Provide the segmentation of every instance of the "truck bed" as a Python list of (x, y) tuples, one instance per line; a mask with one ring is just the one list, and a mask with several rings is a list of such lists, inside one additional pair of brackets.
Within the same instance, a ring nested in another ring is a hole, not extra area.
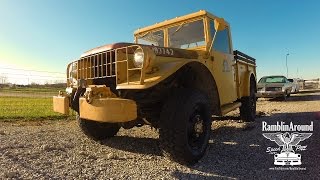
[(233, 52), (235, 60), (239, 61), (243, 61), (247, 63), (255, 65), (256, 63), (256, 59), (251, 57), (251, 56), (245, 54), (237, 50), (236, 50)]

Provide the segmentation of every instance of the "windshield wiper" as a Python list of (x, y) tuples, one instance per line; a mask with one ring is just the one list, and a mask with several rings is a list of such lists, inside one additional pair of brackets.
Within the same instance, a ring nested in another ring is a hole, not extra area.
[(138, 38), (143, 38), (149, 34), (150, 32), (151, 31), (147, 32), (139, 36), (141, 37)]
[(185, 22), (184, 22), (170, 35), (172, 35), (181, 30), (181, 29), (185, 24)]

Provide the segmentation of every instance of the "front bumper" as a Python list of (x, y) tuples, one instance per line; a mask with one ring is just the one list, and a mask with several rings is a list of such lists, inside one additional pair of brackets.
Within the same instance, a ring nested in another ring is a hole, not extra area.
[(256, 97), (261, 98), (270, 98), (281, 97), (285, 95), (285, 92), (279, 91), (259, 91), (256, 93)]
[[(80, 118), (96, 121), (113, 123), (126, 122), (134, 120), (137, 118), (137, 106), (135, 101), (129, 99), (115, 98), (94, 98), (89, 104), (85, 98), (81, 97), (79, 100), (79, 110)], [(69, 97), (57, 96), (53, 96), (53, 107), (54, 111), (60, 113), (65, 114), (69, 114)]]
[(137, 106), (135, 102), (135, 101), (129, 99), (115, 98), (103, 98), (93, 99), (92, 102), (88, 103), (85, 98), (80, 98), (79, 101), (79, 105), (80, 117), (85, 119), (103, 122), (116, 123), (122, 122), (126, 122), (134, 120), (137, 118)]

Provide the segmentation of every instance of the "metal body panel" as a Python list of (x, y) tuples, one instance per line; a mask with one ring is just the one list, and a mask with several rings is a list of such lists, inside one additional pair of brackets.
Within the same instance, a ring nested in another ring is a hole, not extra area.
[(80, 113), (80, 117), (85, 119), (97, 121), (102, 122), (116, 123), (121, 122), (126, 122), (134, 120), (137, 118), (137, 106), (135, 102), (133, 100), (117, 98), (101, 98), (93, 99), (91, 103), (89, 104), (86, 100), (85, 98), (80, 98), (79, 101)]
[(214, 60), (212, 63), (212, 74), (214, 77), (217, 84), (221, 106), (234, 102), (238, 98), (237, 93), (236, 82), (234, 72), (234, 65), (233, 67), (234, 62), (233, 55), (221, 53), (216, 51), (215, 50), (212, 54), (214, 58)]
[(230, 112), (236, 109), (237, 107), (238, 109), (241, 105), (241, 102), (234, 102), (236, 103), (227, 104), (221, 107), (222, 115), (225, 115)]
[(237, 60), (237, 61), (235, 65), (236, 72), (235, 70), (237, 81), (237, 89), (238, 93), (237, 93), (239, 98), (246, 96), (249, 96), (250, 92), (250, 79), (252, 75), (255, 79), (256, 77), (256, 66), (240, 60)]
[[(157, 65), (158, 70), (151, 74), (145, 74), (144, 84), (140, 84), (140, 75), (138, 74), (131, 76), (130, 80), (131, 80), (130, 84), (126, 83), (122, 83), (117, 85), (117, 89), (146, 89), (156, 85), (157, 84), (171, 75), (185, 65), (196, 60), (182, 60), (178, 61), (168, 62), (164, 62), (162, 63)], [(170, 58), (165, 58), (168, 59)]]

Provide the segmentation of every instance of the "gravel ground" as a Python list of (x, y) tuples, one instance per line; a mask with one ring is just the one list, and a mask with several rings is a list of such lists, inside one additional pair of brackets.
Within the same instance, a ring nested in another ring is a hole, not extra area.
[[(99, 143), (87, 139), (80, 131), (75, 121), (37, 121), (27, 122), (23, 121), (0, 122), (0, 179), (257, 179), (299, 179), (303, 178), (310, 179), (318, 179), (320, 175), (320, 95), (320, 91), (306, 92), (294, 95), (285, 102), (274, 100), (259, 99), (257, 106), (258, 116), (255, 123), (244, 123), (239, 121), (237, 111), (232, 112), (227, 116), (213, 122), (212, 127), (212, 133), (208, 150), (204, 158), (194, 166), (189, 167), (178, 164), (163, 157), (158, 147), (158, 136), (157, 131), (147, 126), (127, 130), (121, 129), (116, 137)], [(267, 147), (278, 147), (275, 143), (262, 136), (262, 120), (274, 125), (277, 121), (292, 122), (298, 124), (309, 124), (312, 120), (314, 124), (313, 136), (299, 144), (307, 146), (307, 150), (299, 152), (302, 157), (302, 166), (296, 166), (305, 170), (269, 170), (274, 167), (273, 156), (266, 152)]]

